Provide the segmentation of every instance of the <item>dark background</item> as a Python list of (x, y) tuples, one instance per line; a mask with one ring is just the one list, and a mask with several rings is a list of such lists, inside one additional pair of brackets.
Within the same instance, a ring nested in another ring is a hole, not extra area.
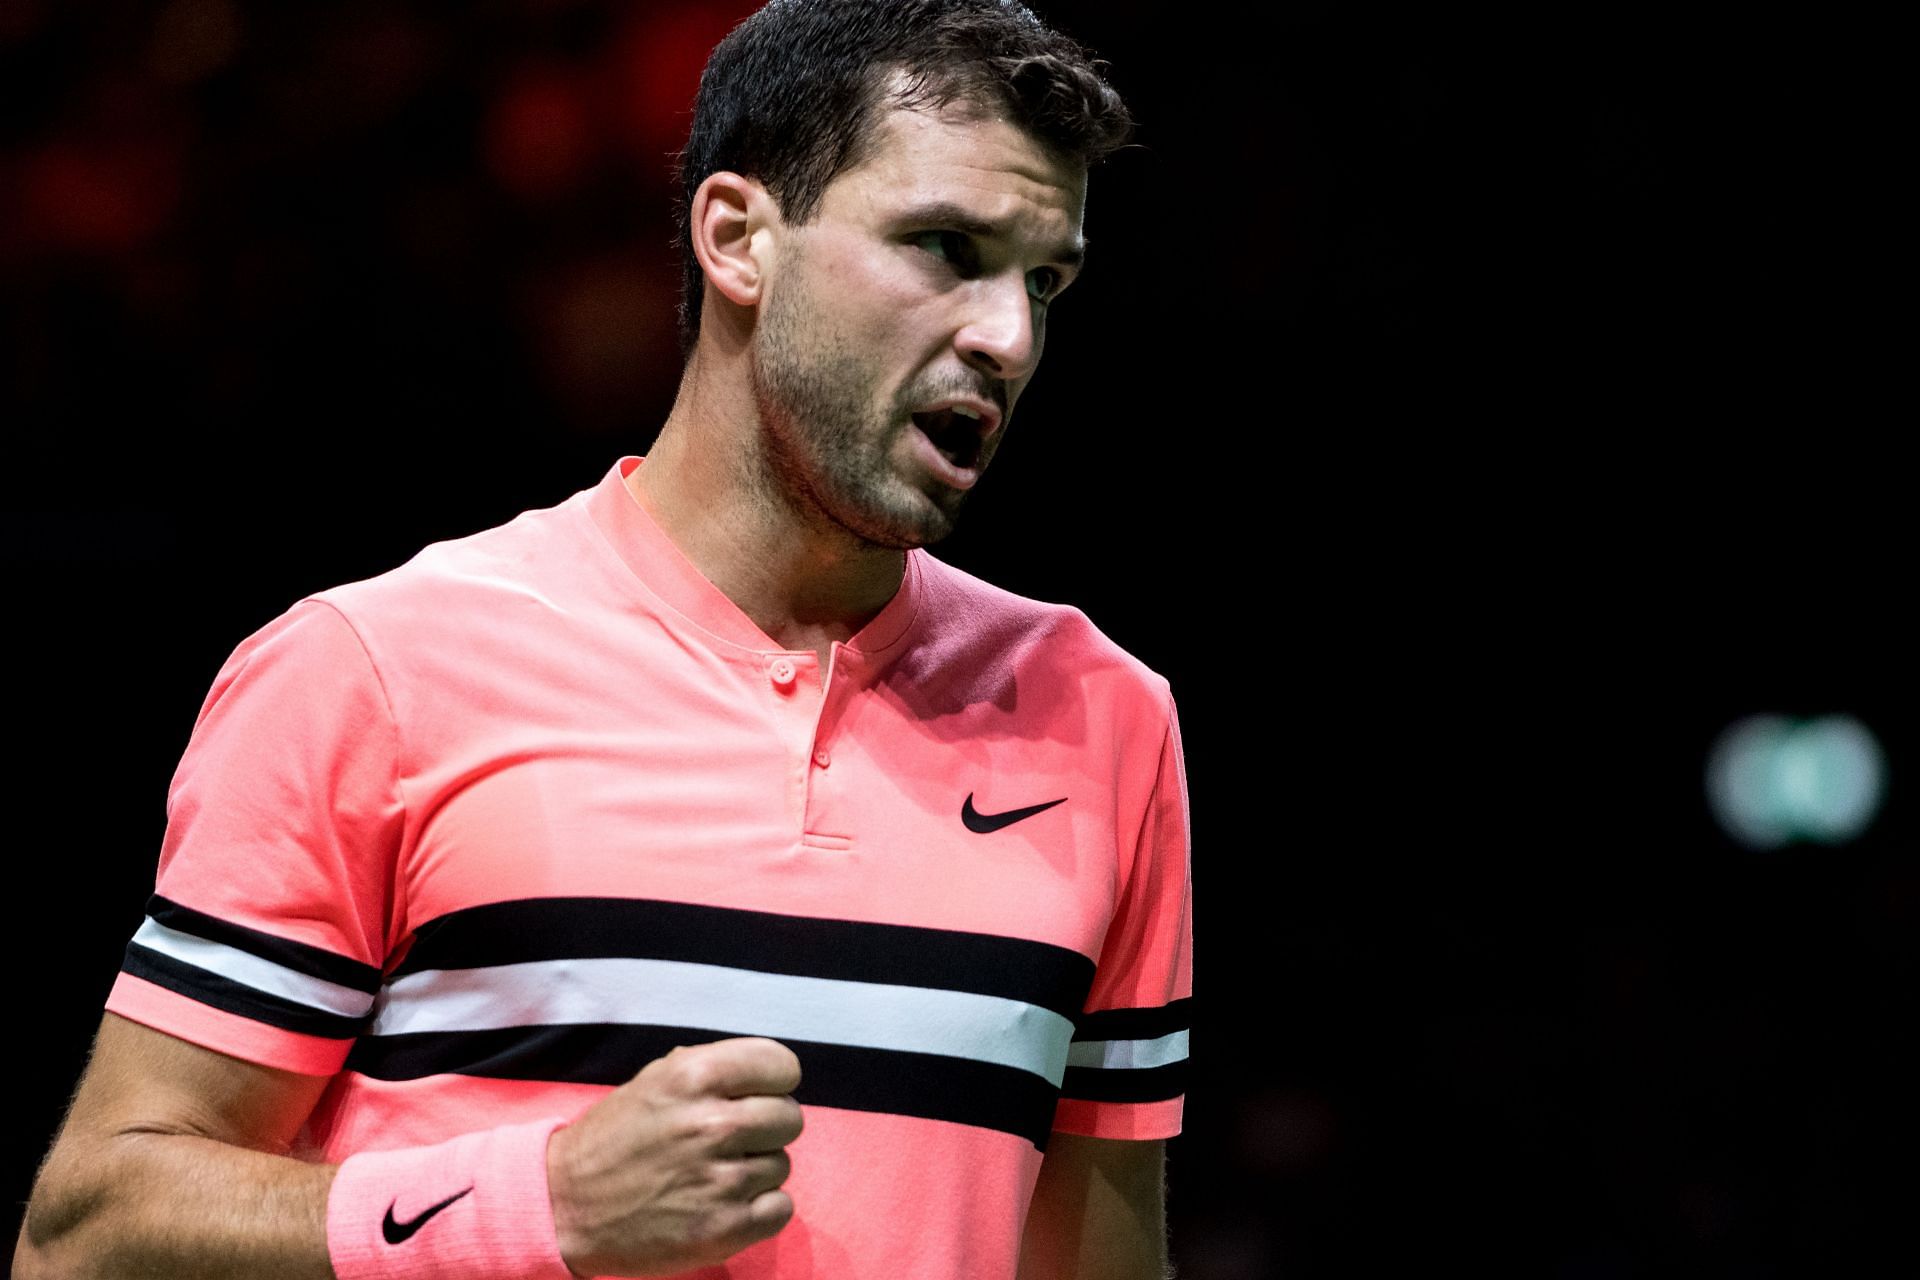
[[(1567, 5), (1497, 24), (1439, 11), (1284, 3), (1244, 21), (1190, 6), (1087, 0), (1044, 11), (1107, 58), (1142, 123), (1138, 145), (1094, 176), (1089, 274), (1055, 310), (1046, 364), (947, 558), (1025, 594), (1071, 602), (1172, 680), (1184, 717), (1194, 818), (1201, 1012), (1187, 1127), (1169, 1158), (1175, 1252), (1186, 1280), (1348, 1275), (1408, 1264), (1560, 1278), (1851, 1273), (1911, 1210), (1890, 1170), (1909, 1122), (1916, 893), (1909, 665), (1910, 487), (1880, 442), (1897, 426), (1893, 313), (1912, 277), (1899, 225), (1891, 34), (1817, 17)], [(592, 485), (621, 453), (644, 452), (676, 380), (668, 173), (700, 62), (743, 5), (572, 0), (285, 5), (214, 0), (73, 4), (0, 2), (0, 411), (7, 457), (3, 534), (21, 766), (13, 776), (17, 1098), (3, 1170), (8, 1201), (23, 1202), (150, 884), (168, 779), (212, 675), (235, 643), (300, 597)], [(1706, 747), (1725, 724), (1753, 711), (1856, 714), (1885, 744), (1893, 790), (1879, 822), (1857, 843), (1750, 852), (1717, 833), (1700, 790)]]

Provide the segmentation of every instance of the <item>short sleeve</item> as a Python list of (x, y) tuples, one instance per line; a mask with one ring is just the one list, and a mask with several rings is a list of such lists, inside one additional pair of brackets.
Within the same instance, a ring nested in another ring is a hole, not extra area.
[(1107, 933), (1084, 1014), (1077, 1021), (1053, 1128), (1059, 1131), (1094, 1137), (1149, 1139), (1170, 1137), (1180, 1132), (1186, 1083), (1192, 980), (1190, 839), (1185, 772), (1176, 712), (1169, 701), (1155, 780), (1116, 911)]
[(398, 789), (398, 741), (379, 676), (349, 622), (330, 603), (308, 598), (245, 640), (222, 665), (169, 788), (166, 830), (155, 891), (106, 1006), (118, 1015), (232, 1056), (311, 1075), (336, 1073), (370, 1014), (384, 962), (394, 870), (405, 816)]

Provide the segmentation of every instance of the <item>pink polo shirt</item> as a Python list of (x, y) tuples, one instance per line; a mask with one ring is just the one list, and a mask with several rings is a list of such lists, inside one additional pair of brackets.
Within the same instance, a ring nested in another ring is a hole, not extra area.
[(897, 596), (822, 668), (814, 651), (781, 650), (686, 560), (625, 487), (629, 456), (592, 489), (479, 534), (433, 545), (390, 573), (309, 596), (243, 642), (218, 674), (172, 784), (156, 894), (107, 1006), (120, 1015), (231, 1056), (333, 1078), (307, 1134), (316, 1159), (435, 1142), (475, 1129), (579, 1111), (673, 1046), (751, 1034), (782, 1040), (801, 1058), (806, 1131), (790, 1149), (796, 1218), (781, 1234), (702, 1274), (748, 1277), (1009, 1276), (1049, 1132), (1151, 1140), (1178, 1132), (1184, 1091), (1191, 939), (1185, 789), (1176, 719), (1166, 684), (1070, 608), (1020, 599), (914, 550)]

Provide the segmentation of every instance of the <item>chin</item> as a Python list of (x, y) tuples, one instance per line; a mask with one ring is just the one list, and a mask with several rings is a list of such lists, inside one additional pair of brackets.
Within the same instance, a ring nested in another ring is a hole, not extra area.
[(861, 519), (858, 523), (843, 522), (844, 526), (862, 541), (872, 546), (896, 550), (906, 550), (938, 543), (952, 533), (957, 523), (957, 512), (934, 507), (906, 519), (894, 512), (878, 518)]
[(936, 494), (916, 486), (902, 483), (895, 491), (850, 496), (833, 515), (835, 522), (866, 545), (898, 551), (936, 544), (952, 533), (967, 495), (962, 493)]
[(954, 521), (944, 521), (936, 526), (924, 525), (911, 529), (898, 526), (873, 526), (849, 530), (863, 542), (872, 547), (903, 551), (935, 544), (947, 537), (954, 529)]

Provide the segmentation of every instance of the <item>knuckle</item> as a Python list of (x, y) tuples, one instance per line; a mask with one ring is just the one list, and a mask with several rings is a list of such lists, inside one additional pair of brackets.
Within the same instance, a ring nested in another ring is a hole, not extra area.
[(736, 1206), (714, 1207), (697, 1215), (691, 1225), (692, 1243), (703, 1246), (725, 1246), (739, 1235), (745, 1220), (744, 1212)]
[(723, 1109), (715, 1108), (707, 1112), (701, 1117), (699, 1134), (712, 1146), (719, 1146), (729, 1141), (739, 1132), (739, 1126), (735, 1119)]
[(683, 1067), (684, 1047), (677, 1047), (647, 1063), (635, 1077), (636, 1081), (650, 1079), (657, 1082), (670, 1082), (677, 1078)]
[(717, 1087), (720, 1082), (720, 1073), (712, 1055), (689, 1052), (677, 1063), (677, 1080), (683, 1088), (692, 1093), (707, 1094), (717, 1092)]
[(713, 1072), (705, 1056), (695, 1048), (677, 1047), (648, 1065), (643, 1074), (652, 1073), (658, 1086), (669, 1091), (681, 1093), (698, 1093), (706, 1091)]
[(756, 1228), (755, 1235), (762, 1238), (780, 1231), (795, 1216), (795, 1204), (790, 1195), (781, 1190), (772, 1190), (758, 1197), (751, 1208), (749, 1221)]
[(731, 1201), (744, 1199), (751, 1180), (751, 1170), (741, 1161), (728, 1161), (715, 1168), (711, 1176), (715, 1188), (721, 1197)]
[(682, 1129), (686, 1136), (703, 1145), (714, 1146), (726, 1141), (735, 1131), (737, 1126), (726, 1108), (716, 1105), (688, 1106), (682, 1112)]
[(790, 1178), (792, 1170), (791, 1160), (784, 1152), (774, 1152), (757, 1159), (751, 1168), (742, 1171), (742, 1190), (762, 1192), (779, 1188)]

